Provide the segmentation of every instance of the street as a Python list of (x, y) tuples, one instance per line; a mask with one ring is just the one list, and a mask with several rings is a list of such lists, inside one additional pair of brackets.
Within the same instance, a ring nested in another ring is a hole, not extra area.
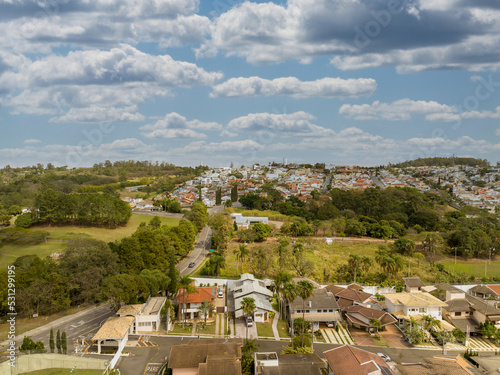
[[(134, 375), (141, 374), (154, 375), (158, 373), (147, 371), (160, 366), (151, 364), (161, 364), (167, 361), (171, 346), (185, 344), (196, 337), (159, 337), (151, 336), (150, 341), (156, 346), (146, 347), (126, 347), (124, 351), (132, 353), (127, 357), (121, 357), (117, 364), (117, 367), (122, 375)], [(393, 361), (405, 363), (415, 363), (422, 362), (424, 358), (428, 358), (438, 355), (442, 355), (442, 352), (437, 350), (407, 349), (403, 349), (380, 347), (371, 347), (355, 346), (361, 349), (374, 353), (383, 353), (389, 356)], [(284, 346), (288, 345), (288, 341), (257, 340), (258, 351), (263, 352), (275, 352), (280, 353)], [(324, 358), (323, 352), (341, 346), (341, 345), (318, 343), (314, 343), (314, 351), (319, 357)], [(456, 355), (461, 353), (448, 351), (448, 355)]]
[[(193, 251), (179, 263), (176, 267), (180, 272), (181, 277), (182, 276), (188, 275), (200, 266), (208, 254), (211, 244), (212, 231), (208, 225), (206, 225), (198, 235), (198, 240)], [(208, 209), (209, 214), (215, 213), (224, 209), (224, 206), (216, 206)], [(193, 262), (196, 265), (192, 268), (189, 268), (189, 264)]]
[[(92, 307), (75, 314), (61, 318), (53, 322), (20, 335), (16, 336), (16, 340), (19, 346), (22, 342), (24, 336), (29, 336), (34, 342), (41, 341), (44, 343), (46, 349), (50, 351), (49, 347), (50, 329), (53, 328), (54, 334), (54, 339), (56, 338), (57, 330), (66, 331), (68, 347), (68, 352), (74, 352), (74, 341), (84, 339), (87, 345), (91, 343), (92, 338), (104, 322), (111, 316), (115, 315), (114, 311), (110, 310), (109, 305), (103, 305), (98, 307)], [(2, 347), (1, 350), (5, 350), (6, 347)], [(2, 345), (6, 345), (4, 342)]]

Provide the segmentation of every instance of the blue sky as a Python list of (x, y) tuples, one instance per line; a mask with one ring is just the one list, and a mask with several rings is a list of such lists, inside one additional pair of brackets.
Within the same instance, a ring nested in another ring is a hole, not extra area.
[(265, 163), (286, 158), (292, 162), (324, 162), (338, 164), (378, 165), (421, 157), (458, 155), (485, 158), (494, 163), (500, 159), (500, 4), (492, 0), (304, 0), (239, 2), (235, 0), (39, 0), (0, 0), (0, 145), (0, 166), (43, 164), (86, 166), (106, 160), (159, 160), (181, 165), (207, 164), (213, 166)]

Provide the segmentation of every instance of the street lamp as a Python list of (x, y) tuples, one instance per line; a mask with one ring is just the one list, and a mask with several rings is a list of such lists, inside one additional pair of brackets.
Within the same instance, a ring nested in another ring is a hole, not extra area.
[(457, 247), (454, 248), (455, 252), (455, 267), (456, 265), (457, 251)]

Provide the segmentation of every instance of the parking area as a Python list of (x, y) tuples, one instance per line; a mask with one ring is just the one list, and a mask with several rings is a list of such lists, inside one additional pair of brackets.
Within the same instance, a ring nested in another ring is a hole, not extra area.
[[(235, 337), (242, 338), (246, 338), (246, 325), (244, 319), (235, 319), (236, 330), (235, 333)], [(252, 327), (248, 327), (248, 338), (251, 339), (257, 339), (258, 336), (257, 331), (256, 324), (254, 323)]]

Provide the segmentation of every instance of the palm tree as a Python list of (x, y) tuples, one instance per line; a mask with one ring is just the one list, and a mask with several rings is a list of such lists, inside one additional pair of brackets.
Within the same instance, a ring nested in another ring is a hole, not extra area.
[(374, 318), (370, 320), (370, 326), (376, 329), (377, 333), (379, 329), (382, 329), (382, 325), (379, 319)]
[(291, 312), (291, 308), (292, 302), (296, 299), (297, 295), (297, 285), (291, 282), (286, 282), (283, 287), (283, 298), (287, 301), (290, 307), (290, 312), (291, 330), (291, 338), (292, 342), (291, 343), (293, 348), (293, 318)]
[(350, 254), (349, 256), (348, 263), (349, 267), (354, 270), (354, 283), (356, 283), (356, 279), (357, 271), (361, 263), (361, 258), (359, 255), (355, 254)]
[(366, 274), (373, 264), (373, 258), (372, 258), (369, 256), (365, 256), (361, 257), (361, 262), (360, 266), (364, 273), (365, 272)]
[(393, 253), (392, 258), (394, 262), (393, 268), (394, 274), (395, 279), (397, 277), (397, 273), (404, 267), (405, 263), (404, 259), (399, 255)]
[(197, 310), (198, 310), (199, 314), (204, 316), (204, 327), (205, 329), (206, 325), (207, 318), (211, 312), (215, 309), (215, 307), (213, 303), (208, 301), (203, 301), (200, 305)]
[[(241, 307), (243, 310), (245, 316), (248, 320), (248, 317), (254, 313), (256, 309), (255, 300), (254, 298), (250, 297), (244, 297), (241, 303)], [(248, 342), (248, 324), (246, 324), (246, 339)]]
[(388, 255), (387, 250), (383, 248), (379, 248), (376, 252), (375, 261), (382, 267), (380, 268), (384, 268), (383, 263), (384, 258)]
[(425, 327), (428, 331), (429, 330), (433, 328), (440, 328), (441, 326), (441, 321), (438, 319), (430, 315), (424, 315), (422, 319), (427, 323), (425, 323)]
[(232, 252), (237, 256), (237, 261), (239, 264), (239, 273), (242, 274), (242, 266), (245, 256), (248, 255), (249, 251), (248, 247), (245, 245), (239, 245), (239, 247)]
[(302, 298), (303, 306), (303, 331), (301, 341), (301, 345), (303, 348), (304, 344), (304, 337), (305, 331), (304, 333), (305, 327), (304, 328), (305, 319), (305, 309), (306, 299), (307, 299), (313, 295), (313, 291), (314, 287), (313, 286), (310, 282), (305, 280), (302, 280), (297, 283), (297, 292), (298, 296)]
[(289, 244), (289, 243), (288, 239), (284, 238), (280, 238), (279, 240), (279, 244), (277, 248), (278, 260), (278, 266), (280, 271), (282, 270), (284, 261), (284, 256), (286, 253), (286, 249)]
[(215, 276), (219, 276), (221, 268), (225, 268), (226, 264), (225, 257), (219, 254), (218, 255), (214, 255), (211, 259), (211, 260), (215, 267), (214, 272), (215, 270)]
[(181, 314), (183, 322), (183, 326), (184, 328), (185, 320), (185, 312), (184, 314), (185, 307), (185, 303), (186, 295), (188, 295), (194, 292), (195, 290), (194, 286), (191, 284), (195, 281), (188, 276), (186, 274), (185, 276), (181, 276), (179, 280), (180, 291), (182, 292), (183, 302), (182, 307), (183, 308), (179, 309), (179, 314)]
[(290, 282), (292, 278), (290, 274), (288, 272), (284, 271), (279, 271), (274, 278), (273, 282), (274, 284), (275, 290), (277, 295), (278, 303), (279, 316), (282, 317), (283, 309), (283, 299), (282, 301), (284, 285), (288, 282)]

